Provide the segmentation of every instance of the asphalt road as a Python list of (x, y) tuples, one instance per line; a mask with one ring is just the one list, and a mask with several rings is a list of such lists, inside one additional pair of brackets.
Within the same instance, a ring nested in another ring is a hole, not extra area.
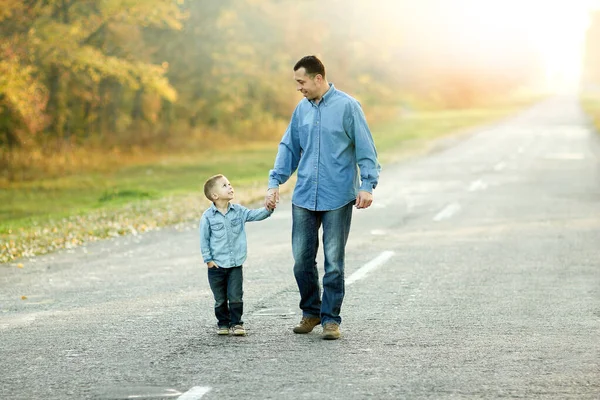
[(136, 236), (122, 237), (23, 262), (23, 269), (13, 264), (0, 267), (0, 399), (8, 399), (372, 399), (600, 399), (600, 141), (572, 97), (556, 97), (501, 123), (455, 140), (440, 141), (437, 150), (427, 156), (384, 167), (374, 204), (369, 210), (356, 210), (347, 251), (347, 290), (342, 312), (342, 338), (337, 341), (320, 340), (320, 328), (307, 335), (296, 335), (290, 330), (300, 317), (297, 291), (292, 272), (289, 199), (283, 199), (272, 219), (248, 224), (249, 256), (245, 269), (246, 337), (217, 337), (212, 300), (200, 254), (197, 230), (193, 223)]

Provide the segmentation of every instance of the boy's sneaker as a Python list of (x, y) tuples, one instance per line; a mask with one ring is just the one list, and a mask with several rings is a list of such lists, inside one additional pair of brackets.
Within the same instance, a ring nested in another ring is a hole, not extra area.
[(321, 321), (319, 317), (303, 317), (299, 324), (293, 328), (293, 333), (304, 334), (309, 333), (313, 330), (315, 326), (319, 325)]
[(322, 338), (326, 340), (335, 340), (340, 338), (341, 334), (339, 329), (339, 325), (335, 323), (325, 323), (323, 327), (323, 329)]
[(246, 331), (243, 325), (236, 325), (231, 327), (231, 333), (235, 336), (244, 336), (246, 335)]
[(229, 328), (225, 327), (218, 327), (217, 334), (220, 335), (229, 335), (230, 331)]

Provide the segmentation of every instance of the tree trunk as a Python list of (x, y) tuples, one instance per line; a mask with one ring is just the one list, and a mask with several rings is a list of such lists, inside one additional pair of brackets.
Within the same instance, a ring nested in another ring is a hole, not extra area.
[(143, 112), (142, 97), (144, 92), (144, 88), (142, 87), (136, 91), (133, 103), (133, 107), (132, 109), (131, 116), (134, 121), (139, 122), (143, 117)]
[(50, 115), (51, 121), (49, 128), (49, 132), (59, 139), (64, 137), (65, 126), (67, 118), (67, 106), (66, 97), (64, 91), (64, 78), (58, 66), (53, 64), (50, 68), (49, 77), (49, 82), (48, 86), (49, 90), (48, 113)]

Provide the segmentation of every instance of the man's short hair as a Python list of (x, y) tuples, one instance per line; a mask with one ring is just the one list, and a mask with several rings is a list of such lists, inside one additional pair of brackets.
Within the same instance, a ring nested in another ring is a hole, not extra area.
[(211, 177), (205, 182), (204, 187), (204, 193), (208, 200), (212, 202), (213, 202), (212, 196), (211, 196), (218, 180), (225, 177), (221, 174), (218, 174)]
[(302, 58), (296, 63), (294, 67), (294, 72), (301, 68), (305, 68), (306, 74), (313, 78), (319, 73), (325, 79), (325, 68), (323, 64), (317, 57), (313, 55), (309, 55)]

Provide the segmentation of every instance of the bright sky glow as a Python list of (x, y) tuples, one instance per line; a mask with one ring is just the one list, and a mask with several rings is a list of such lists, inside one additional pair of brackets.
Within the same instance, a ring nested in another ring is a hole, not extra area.
[(546, 81), (551, 89), (560, 89), (576, 85), (579, 80), (583, 55), (583, 48), (585, 36), (585, 31), (588, 25), (588, 12), (592, 3), (584, 0), (560, 1), (523, 1), (521, 6), (515, 4), (515, 7), (522, 7), (525, 18), (522, 22), (528, 27), (528, 34), (529, 38), (542, 57), (546, 68)]
[[(390, 0), (387, 4), (392, 14), (403, 15), (414, 13), (415, 17), (407, 23), (414, 25), (419, 38), (428, 37), (428, 50), (434, 49), (438, 52), (447, 52), (449, 62), (456, 60), (467, 60), (470, 65), (506, 65), (507, 70), (515, 65), (513, 61), (524, 57), (523, 49), (541, 59), (545, 70), (545, 76), (540, 76), (541, 84), (546, 84), (549, 89), (562, 89), (574, 86), (578, 83), (581, 72), (585, 34), (588, 23), (588, 17), (590, 9), (600, 7), (600, 1), (596, 0), (434, 0), (408, 1)], [(415, 46), (425, 46), (422, 41)], [(527, 42), (527, 46), (523, 46), (523, 42)]]
[(460, 20), (465, 18), (470, 21), (478, 21), (475, 26), (469, 28), (465, 20), (465, 28), (471, 34), (480, 35), (481, 40), (492, 42), (501, 40), (512, 32), (518, 32), (522, 33), (542, 59), (545, 67), (545, 83), (549, 89), (565, 89), (576, 85), (580, 78), (585, 33), (588, 23), (588, 12), (596, 2), (588, 0), (515, 0), (494, 1), (484, 0), (466, 1), (463, 10), (457, 10)]

